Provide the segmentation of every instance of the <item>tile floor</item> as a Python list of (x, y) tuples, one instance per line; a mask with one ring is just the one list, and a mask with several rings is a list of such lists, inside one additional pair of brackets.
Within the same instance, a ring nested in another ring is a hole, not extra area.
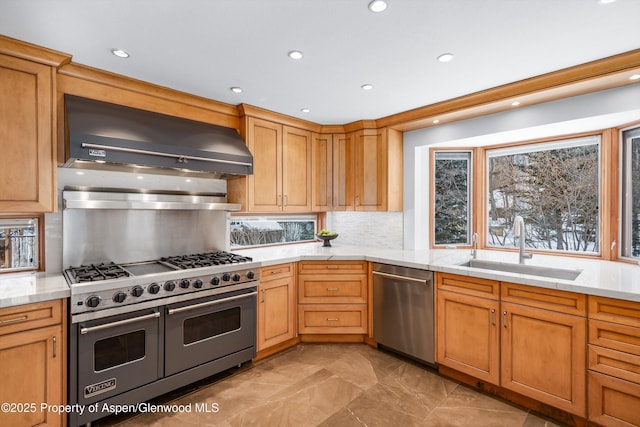
[[(558, 425), (501, 400), (479, 393), (465, 386), (440, 376), (433, 370), (386, 352), (361, 344), (300, 344), (292, 349), (251, 365), (246, 365), (232, 373), (226, 373), (162, 398), (158, 402), (185, 406), (191, 410), (112, 417), (93, 423), (94, 427), (187, 426), (346, 426), (446, 426), (537, 427)], [(196, 409), (196, 405), (208, 408), (210, 412)]]

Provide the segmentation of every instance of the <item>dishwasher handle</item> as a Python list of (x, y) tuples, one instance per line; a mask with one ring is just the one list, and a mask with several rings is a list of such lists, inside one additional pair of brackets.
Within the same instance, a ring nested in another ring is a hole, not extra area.
[(372, 274), (387, 278), (395, 279), (413, 283), (427, 286), (432, 280), (431, 278), (427, 279), (418, 279), (399, 275), (388, 273), (373, 271)]

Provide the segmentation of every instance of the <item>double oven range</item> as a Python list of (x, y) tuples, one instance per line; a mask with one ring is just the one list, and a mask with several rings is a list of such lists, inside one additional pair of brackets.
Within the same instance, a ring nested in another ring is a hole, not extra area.
[(69, 355), (69, 402), (91, 410), (70, 413), (70, 426), (83, 425), (108, 415), (110, 407), (139, 403), (251, 360), (255, 355), (256, 325), (256, 299), (260, 265), (249, 258), (223, 251), (215, 251), (181, 256), (162, 257), (154, 261), (121, 264), (109, 262), (71, 267), (63, 271), (71, 287)]

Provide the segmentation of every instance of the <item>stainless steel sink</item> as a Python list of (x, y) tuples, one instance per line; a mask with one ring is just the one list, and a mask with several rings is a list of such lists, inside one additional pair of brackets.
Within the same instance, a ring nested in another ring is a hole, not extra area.
[(565, 269), (553, 268), (520, 264), (506, 263), (483, 260), (473, 259), (464, 263), (458, 265), (462, 266), (497, 271), (531, 275), (566, 280), (575, 280), (582, 272), (582, 270), (572, 269)]

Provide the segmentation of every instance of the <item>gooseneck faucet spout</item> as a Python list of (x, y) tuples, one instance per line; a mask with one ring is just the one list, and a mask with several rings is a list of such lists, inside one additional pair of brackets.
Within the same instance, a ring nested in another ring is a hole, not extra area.
[(471, 251), (471, 255), (473, 259), (476, 259), (477, 257), (477, 251), (478, 235), (477, 233), (473, 233), (472, 236), (472, 241), (473, 247)]
[(525, 254), (525, 231), (524, 220), (520, 215), (516, 215), (513, 222), (513, 236), (519, 235), (519, 264), (525, 264), (524, 259), (531, 259), (533, 256), (533, 254)]

